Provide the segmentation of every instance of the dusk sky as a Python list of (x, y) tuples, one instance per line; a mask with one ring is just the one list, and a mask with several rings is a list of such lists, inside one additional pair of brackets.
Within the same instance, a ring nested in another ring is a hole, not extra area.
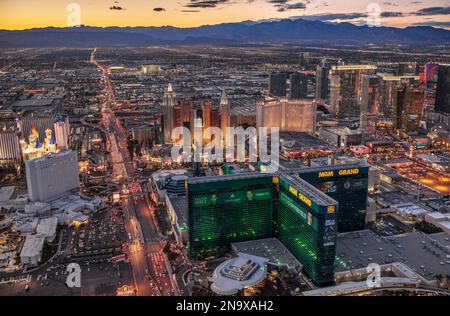
[(226, 22), (236, 22), (246, 20), (257, 20), (273, 18), (304, 17), (310, 19), (318, 19), (326, 21), (347, 21), (357, 24), (365, 24), (367, 20), (366, 15), (368, 3), (377, 3), (381, 9), (381, 26), (405, 27), (411, 25), (428, 25), (450, 29), (450, 8), (448, 0), (426, 0), (421, 1), (407, 0), (388, 0), (384, 1), (362, 0), (306, 0), (302, 1), (294, 0), (119, 0), (78, 0), (74, 1), (58, 0), (0, 0), (0, 29), (23, 29), (52, 26), (61, 27), (67, 26), (67, 4), (76, 3), (81, 7), (81, 24), (93, 26), (157, 26), (168, 25), (180, 27), (189, 27), (207, 24), (216, 24)]

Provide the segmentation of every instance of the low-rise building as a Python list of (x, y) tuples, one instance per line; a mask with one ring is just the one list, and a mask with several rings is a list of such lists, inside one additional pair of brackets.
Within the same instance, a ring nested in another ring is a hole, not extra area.
[(446, 214), (438, 212), (431, 212), (426, 214), (425, 215), (424, 219), (427, 223), (428, 222), (441, 229), (449, 235), (450, 235), (450, 214)]
[(57, 228), (58, 222), (58, 218), (56, 217), (51, 217), (49, 218), (41, 219), (39, 222), (37, 229), (37, 234), (38, 234), (45, 237), (46, 242), (51, 242), (55, 239), (56, 235)]
[(337, 127), (335, 128), (321, 128), (319, 131), (319, 137), (327, 142), (331, 145), (343, 148), (350, 146), (359, 145), (362, 143), (363, 139), (362, 131), (358, 129), (351, 129), (347, 127)]
[(212, 277), (208, 280), (212, 282), (211, 287), (212, 291), (219, 295), (233, 295), (237, 294), (246, 288), (258, 285), (260, 283), (265, 280), (267, 273), (267, 266), (266, 268), (267, 259), (243, 253), (239, 253), (239, 256), (226, 261), (219, 265), (215, 270)]
[(166, 194), (166, 204), (167, 210), (173, 229), (176, 240), (179, 245), (182, 245), (187, 242), (188, 238), (187, 214), (188, 212), (188, 203), (186, 197), (179, 197), (175, 195), (170, 194)]
[(43, 247), (44, 249), (45, 236), (39, 235), (33, 235), (27, 237), (25, 241), (20, 254), (20, 258), (22, 265), (25, 265), (33, 267), (37, 266), (42, 259)]

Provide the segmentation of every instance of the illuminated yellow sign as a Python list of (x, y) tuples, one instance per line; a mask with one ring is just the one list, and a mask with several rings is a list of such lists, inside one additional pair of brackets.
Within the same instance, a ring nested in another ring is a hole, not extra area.
[(312, 205), (312, 201), (303, 195), (304, 194), (298, 193), (298, 198), (307, 205), (310, 206)]
[(319, 178), (327, 177), (331, 177), (334, 176), (334, 172), (332, 171), (323, 171), (319, 172)]
[(291, 186), (289, 186), (289, 192), (296, 196), (297, 196), (297, 190)]
[(340, 176), (355, 175), (359, 174), (359, 169), (355, 168), (353, 169), (348, 169), (340, 170), (339, 173)]
[(275, 184), (278, 184), (279, 182), (279, 178), (275, 176), (274, 176), (272, 180), (274, 181), (271, 181)]
[[(341, 176), (356, 175), (360, 172), (358, 168), (355, 168), (351, 169), (347, 169), (339, 170), (338, 175)], [(329, 177), (333, 177), (334, 175), (334, 171), (330, 170), (331, 171), (323, 171), (319, 172), (318, 177), (320, 178)]]
[(294, 187), (290, 186), (289, 187), (289, 192), (296, 196), (304, 203), (309, 206), (313, 205), (312, 204), (312, 201), (308, 198), (299, 192)]
[(335, 206), (331, 205), (327, 207), (327, 213), (329, 214), (333, 214), (335, 211)]

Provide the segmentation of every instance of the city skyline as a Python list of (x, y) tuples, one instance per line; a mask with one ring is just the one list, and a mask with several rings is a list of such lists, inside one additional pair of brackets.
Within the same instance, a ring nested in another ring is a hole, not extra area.
[(378, 10), (380, 15), (379, 26), (403, 27), (421, 25), (425, 25), (450, 29), (450, 8), (447, 2), (442, 0), (424, 1), (399, 0), (375, 2), (368, 0), (360, 1), (356, 4), (341, 0), (330, 2), (320, 0), (307, 0), (303, 1), (291, 0), (217, 0), (149, 1), (139, 0), (119, 1), (109, 0), (93, 1), (89, 0), (65, 1), (44, 0), (37, 4), (28, 0), (20, 0), (16, 1), (4, 0), (0, 5), (0, 10), (3, 14), (0, 24), (0, 29), (9, 30), (20, 30), (33, 28), (54, 27), (63, 27), (67, 26), (68, 15), (73, 11), (67, 7), (74, 4), (79, 5), (80, 11), (80, 24), (85, 25), (102, 27), (115, 26), (171, 26), (183, 28), (234, 22), (240, 22), (249, 20), (254, 21), (269, 19), (300, 18), (332, 22), (348, 22), (358, 25), (364, 25), (369, 23), (371, 12)]
[(0, 31), (0, 296), (147, 296), (149, 304), (162, 296), (173, 297), (157, 305), (169, 311), (279, 311), (289, 305), (278, 301), (282, 296), (298, 301), (313, 296), (450, 296), (450, 8), (447, 0), (383, 0), (379, 2), (335, 0), (59, 0), (1, 0)]

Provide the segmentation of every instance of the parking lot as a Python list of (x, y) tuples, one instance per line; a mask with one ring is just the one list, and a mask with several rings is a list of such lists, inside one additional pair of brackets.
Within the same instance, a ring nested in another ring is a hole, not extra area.
[(0, 295), (7, 295), (32, 296), (36, 295), (43, 296), (64, 296), (68, 295), (83, 296), (97, 295), (106, 296), (116, 296), (118, 288), (124, 285), (131, 285), (132, 281), (129, 264), (124, 262), (113, 264), (106, 259), (93, 262), (79, 262), (81, 269), (81, 288), (70, 288), (66, 285), (66, 281), (69, 274), (66, 264), (55, 264), (35, 272), (11, 277), (0, 278)]
[[(119, 208), (114, 208), (94, 215), (90, 221), (81, 225), (74, 225), (61, 231), (61, 250), (58, 256), (34, 270), (30, 270), (22, 274), (18, 273), (11, 275), (0, 277), (0, 295), (43, 295), (47, 296), (82, 295), (116, 295), (118, 288), (124, 285), (133, 285), (130, 268), (128, 262), (111, 263), (111, 257), (123, 253), (122, 246), (127, 241), (124, 225), (123, 214)], [(66, 266), (71, 263), (78, 263), (81, 268), (81, 288), (68, 288), (65, 282), (69, 274)]]
[(86, 224), (76, 227), (70, 227), (67, 232), (66, 242), (65, 253), (70, 259), (77, 258), (91, 258), (102, 257), (113, 254), (120, 253), (122, 246), (127, 239), (125, 231), (123, 214), (120, 209), (115, 208), (106, 211), (101, 214), (96, 215)]

